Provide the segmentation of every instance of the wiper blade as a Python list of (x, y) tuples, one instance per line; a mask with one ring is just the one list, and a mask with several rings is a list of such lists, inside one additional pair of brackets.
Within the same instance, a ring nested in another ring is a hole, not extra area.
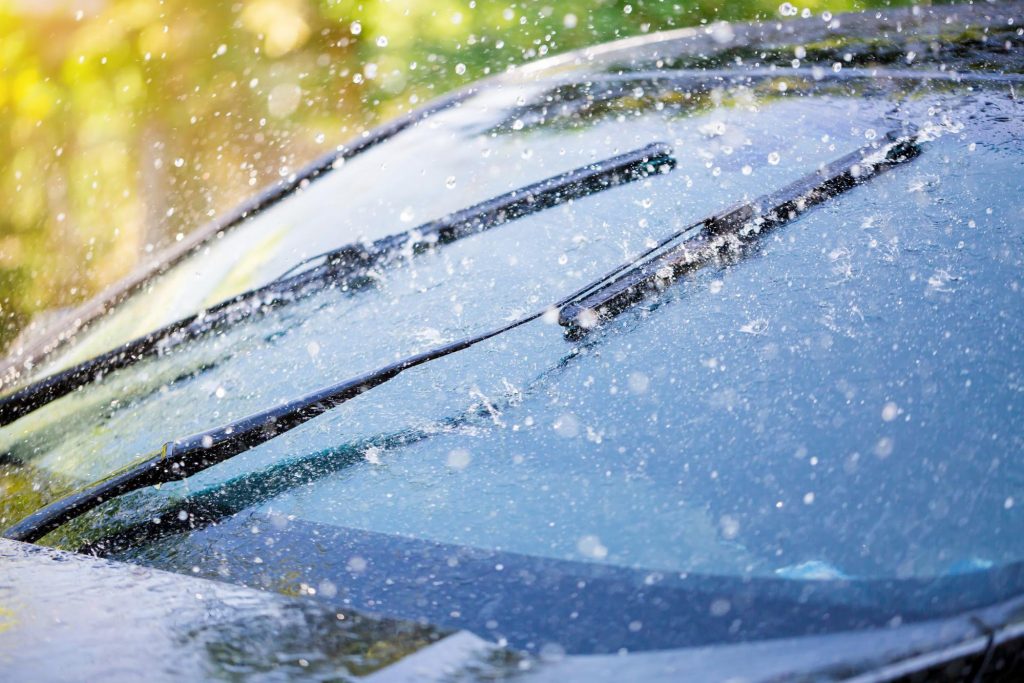
[(2, 536), (14, 540), (33, 542), (60, 526), (112, 498), (144, 487), (183, 479), (264, 443), (399, 375), (406, 370), (460, 351), (538, 319), (553, 308), (557, 309), (587, 292), (590, 285), (550, 306), (491, 330), (408, 357), (363, 375), (326, 387), (291, 401), (246, 417), (227, 425), (170, 442), (141, 462), (40, 509), (4, 531)]
[(381, 238), (367, 245), (356, 244), (348, 245), (305, 259), (278, 278), (278, 282), (314, 261), (323, 261), (321, 267), (368, 268), (397, 258), (408, 250), (418, 253), (439, 245), (450, 243), (536, 212), (616, 186), (669, 170), (675, 166), (672, 148), (667, 143), (656, 142), (639, 149), (573, 170), (506, 193), (402, 233)]
[[(687, 273), (691, 272), (756, 239), (763, 233), (791, 221), (826, 200), (849, 190), (892, 168), (917, 156), (920, 152), (916, 135), (903, 136), (891, 130), (882, 143), (866, 146), (822, 167), (780, 190), (740, 204), (672, 233), (641, 255), (631, 268), (595, 281), (589, 294), (561, 308), (558, 321), (571, 337), (579, 337), (598, 324), (618, 314)], [(683, 236), (696, 232), (692, 236), (674, 246)]]
[[(290, 402), (243, 418), (234, 423), (167, 443), (151, 457), (115, 475), (38, 510), (3, 532), (3, 536), (14, 540), (35, 541), (66, 522), (98, 506), (106, 500), (143, 487), (183, 479), (266, 442), (413, 368), (468, 348), (533, 321), (555, 309), (571, 335), (574, 329), (590, 329), (593, 324), (582, 325), (581, 315), (585, 310), (594, 311), (595, 323), (610, 316), (646, 295), (659, 280), (667, 281), (714, 258), (726, 238), (751, 241), (758, 233), (792, 220), (804, 211), (918, 155), (920, 151), (916, 137), (900, 137), (890, 132), (887, 144), (867, 146), (805, 177), (782, 190), (670, 234), (652, 248), (546, 308), (495, 328), (406, 358), (366, 374), (324, 388)], [(675, 249), (663, 250), (695, 227), (703, 231)]]
[[(564, 173), (506, 193), (404, 232), (379, 239), (369, 244), (350, 244), (303, 261), (271, 283), (235, 296), (196, 315), (183, 318), (116, 348), (26, 386), (0, 399), (0, 428), (53, 401), (116, 370), (122, 369), (225, 325), (245, 319), (319, 289), (325, 283), (352, 284), (371, 269), (400, 259), (407, 252), (418, 253), (435, 246), (450, 243), (542, 210), (671, 169), (676, 164), (670, 146), (659, 142)], [(291, 274), (314, 260), (321, 260), (320, 265)]]

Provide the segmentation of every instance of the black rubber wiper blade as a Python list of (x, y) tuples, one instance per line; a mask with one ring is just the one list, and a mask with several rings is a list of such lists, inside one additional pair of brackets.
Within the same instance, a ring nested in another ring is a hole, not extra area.
[(385, 383), (407, 370), (465, 349), (538, 319), (582, 295), (590, 288), (584, 288), (548, 307), (490, 330), (413, 355), (363, 375), (323, 388), (291, 401), (251, 415), (226, 425), (170, 442), (138, 463), (38, 510), (4, 531), (2, 536), (14, 540), (34, 542), (56, 528), (113, 498), (144, 487), (183, 479), (260, 445), (342, 404), (366, 391)]
[[(861, 148), (824, 166), (779, 190), (740, 204), (672, 233), (641, 255), (630, 268), (595, 281), (587, 294), (562, 307), (559, 313), (559, 322), (571, 337), (578, 338), (597, 325), (615, 316), (684, 275), (735, 251), (737, 247), (753, 241), (766, 232), (791, 221), (823, 202), (847, 191), (917, 156), (920, 152), (917, 134), (904, 135), (892, 130), (881, 141)], [(689, 233), (695, 233), (680, 243), (670, 246)]]
[[(675, 164), (671, 146), (657, 142), (635, 150), (593, 163), (506, 193), (404, 232), (382, 238), (368, 244), (351, 244), (305, 260), (271, 283), (235, 296), (196, 315), (183, 318), (116, 348), (28, 385), (0, 399), (0, 428), (51, 402), (116, 370), (122, 369), (225, 325), (247, 319), (319, 289), (327, 283), (348, 285), (361, 278), (371, 269), (399, 260), (407, 253), (418, 253), (435, 246), (453, 242), (542, 210), (671, 169)], [(313, 260), (322, 260), (320, 264), (293, 274)]]
[(381, 238), (367, 245), (347, 245), (306, 259), (282, 275), (279, 280), (314, 261), (323, 261), (322, 267), (340, 265), (368, 267), (399, 257), (408, 250), (417, 253), (441, 244), (446, 244), (545, 209), (672, 169), (675, 165), (672, 148), (666, 143), (656, 142), (639, 149), (613, 157), (519, 188), (399, 234)]

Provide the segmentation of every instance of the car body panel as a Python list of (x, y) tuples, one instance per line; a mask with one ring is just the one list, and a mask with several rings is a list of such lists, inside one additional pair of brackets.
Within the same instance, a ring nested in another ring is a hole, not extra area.
[[(797, 664), (792, 653), (816, 644), (803, 667), (813, 675), (844, 677), (951, 647), (978, 666), (1024, 587), (1019, 511), (1019, 405), (1020, 207), (1005, 199), (1020, 195), (1019, 31), (1012, 22), (1020, 2), (685, 31), (642, 38), (553, 59), (492, 80), (244, 222), (148, 284), (152, 291), (119, 308), (42, 366), (41, 375), (277, 275), (302, 258), (351, 239), (376, 237), (569, 168), (662, 139), (677, 148), (674, 172), (597, 194), (410, 260), (360, 293), (326, 291), (127, 371), (20, 419), (2, 433), (5, 455), (43, 489), (3, 511), (12, 517), (110, 472), (170, 439), (218, 424), (543, 305), (634, 254), (664, 232), (791, 181), (895, 127), (927, 123), (923, 156), (672, 287), (576, 344), (542, 321), (382, 386), (297, 429), (181, 483), (125, 496), (48, 538), (53, 544), (264, 589), (301, 593), (304, 600), (472, 631), (512, 648), (542, 677), (723, 675), (743, 651), (763, 670)], [(995, 603), (1001, 616), (986, 621), (979, 611)]]

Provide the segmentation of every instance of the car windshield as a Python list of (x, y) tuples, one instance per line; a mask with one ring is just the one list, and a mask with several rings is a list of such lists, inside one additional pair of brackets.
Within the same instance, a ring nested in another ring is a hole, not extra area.
[(736, 64), (714, 75), (677, 66), (658, 73), (592, 70), (551, 75), (479, 93), (343, 165), (173, 268), (37, 371), (36, 379), (278, 275), (303, 258), (361, 238), (372, 240), (528, 183), (663, 140), (675, 148), (676, 168), (551, 208), (370, 273), (372, 287), (328, 288), (133, 365), (23, 417), (0, 431), (4, 526), (174, 439), (217, 426), (446, 342), (485, 331), (550, 303), (651, 247), (661, 236), (788, 184), (904, 126), (922, 131), (921, 155), (666, 286), (580, 338), (567, 337), (552, 315), (406, 373), (273, 440), (182, 481), (122, 496), (52, 533), (46, 541), (185, 572), (343, 601), (356, 608), (476, 630), (530, 650), (552, 641), (575, 653), (654, 648), (933, 618), (1020, 593), (1024, 537), (1020, 532), (1022, 358), (1020, 168), (1024, 159), (1017, 80), (1010, 76), (957, 80), (935, 71), (927, 89), (921, 73), (810, 68), (789, 73)]

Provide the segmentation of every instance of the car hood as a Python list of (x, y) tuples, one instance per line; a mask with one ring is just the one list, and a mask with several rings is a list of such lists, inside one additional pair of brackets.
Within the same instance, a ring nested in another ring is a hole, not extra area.
[(529, 683), (566, 680), (617, 681), (739, 680), (751, 683), (775, 680), (843, 680), (860, 675), (880, 680), (900, 671), (912, 671), (934, 662), (981, 655), (991, 643), (993, 632), (1024, 627), (1024, 598), (958, 618), (853, 633), (623, 655), (572, 656), (550, 649), (532, 657), (501, 648), (466, 631), (443, 631), (425, 625), (357, 614), (308, 600), (0, 539), (0, 663), (11, 678), (55, 681), (169, 679), (201, 680), (244, 677), (248, 680), (303, 680), (430, 681), (509, 677)]

